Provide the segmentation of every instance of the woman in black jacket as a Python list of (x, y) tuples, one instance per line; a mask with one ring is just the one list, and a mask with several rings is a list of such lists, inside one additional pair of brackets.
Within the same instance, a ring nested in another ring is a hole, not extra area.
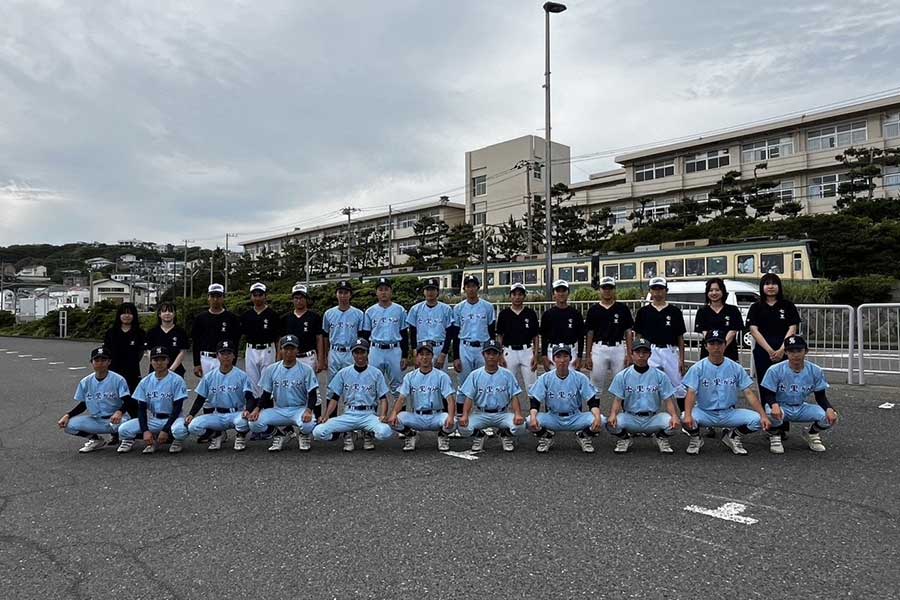
[(766, 273), (760, 280), (760, 300), (751, 305), (748, 313), (747, 324), (756, 342), (753, 352), (753, 356), (757, 380), (760, 384), (766, 372), (770, 366), (785, 359), (784, 341), (786, 337), (797, 333), (801, 320), (796, 306), (788, 300), (784, 299), (782, 282), (776, 273)]
[[(695, 332), (700, 333), (704, 339), (708, 331), (717, 329), (725, 332), (726, 345), (725, 356), (739, 363), (738, 340), (743, 328), (743, 319), (739, 308), (726, 302), (728, 293), (724, 281), (718, 277), (707, 280), (705, 288), (705, 306), (698, 308), (695, 317)], [(701, 347), (700, 359), (705, 358), (709, 355), (704, 343)]]
[(140, 325), (138, 313), (134, 303), (124, 302), (118, 307), (114, 324), (106, 333), (104, 340), (104, 345), (110, 353), (111, 360), (110, 369), (123, 377), (129, 386), (129, 390), (133, 393), (141, 378), (140, 366), (145, 350), (145, 334)]

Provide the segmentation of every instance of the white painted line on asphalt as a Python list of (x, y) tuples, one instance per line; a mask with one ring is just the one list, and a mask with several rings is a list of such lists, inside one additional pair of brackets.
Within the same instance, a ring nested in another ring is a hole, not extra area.
[(26, 354), (21, 354), (17, 356), (20, 358), (29, 358), (33, 356), (34, 355)]
[(19, 352), (14, 350), (12, 351), (7, 351), (6, 354), (16, 354)]
[(39, 357), (37, 358), (32, 358), (32, 361), (43, 361), (47, 360), (47, 358)]
[(894, 403), (886, 402), (878, 406), (878, 408), (883, 409), (892, 409), (895, 405)]
[(66, 363), (60, 361), (58, 362), (48, 362), (48, 365), (55, 365), (64, 364)]
[(4, 352), (8, 350), (9, 349), (4, 348), (0, 348), (0, 351)]
[(748, 507), (743, 504), (735, 502), (728, 502), (715, 509), (710, 509), (692, 505), (686, 506), (683, 510), (703, 515), (748, 525), (756, 524), (758, 520), (750, 517), (746, 517), (741, 515)]
[(68, 367), (68, 370), (82, 370), (87, 368), (83, 366), (79, 366), (77, 367)]
[(472, 453), (470, 449), (466, 451), (459, 452), (455, 451), (448, 451), (442, 452), (442, 454), (471, 461), (478, 460), (480, 457)]

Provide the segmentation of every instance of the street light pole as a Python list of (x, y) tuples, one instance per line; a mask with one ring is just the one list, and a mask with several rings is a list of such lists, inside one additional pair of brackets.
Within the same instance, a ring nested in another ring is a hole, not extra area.
[(546, 2), (543, 6), (545, 13), (545, 149), (544, 159), (546, 168), (543, 174), (544, 180), (545, 208), (545, 277), (547, 299), (552, 300), (553, 263), (552, 258), (551, 219), (551, 188), (552, 184), (551, 165), (551, 112), (550, 103), (551, 99), (550, 90), (550, 13), (562, 13), (567, 7), (563, 4), (552, 2)]

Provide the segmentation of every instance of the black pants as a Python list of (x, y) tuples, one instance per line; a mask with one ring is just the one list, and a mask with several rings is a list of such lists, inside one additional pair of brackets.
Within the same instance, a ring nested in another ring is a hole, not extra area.
[[(763, 379), (767, 371), (775, 363), (769, 358), (769, 354), (759, 346), (755, 346), (753, 350), (753, 358), (756, 374), (757, 382), (761, 385)], [(784, 356), (778, 363), (786, 359)]]

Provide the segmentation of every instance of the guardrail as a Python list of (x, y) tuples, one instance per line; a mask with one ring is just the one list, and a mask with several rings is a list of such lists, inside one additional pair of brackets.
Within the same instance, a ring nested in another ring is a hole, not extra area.
[(900, 375), (900, 303), (871, 303), (860, 305), (857, 309), (858, 360), (859, 384), (865, 384), (865, 373), (876, 375)]

